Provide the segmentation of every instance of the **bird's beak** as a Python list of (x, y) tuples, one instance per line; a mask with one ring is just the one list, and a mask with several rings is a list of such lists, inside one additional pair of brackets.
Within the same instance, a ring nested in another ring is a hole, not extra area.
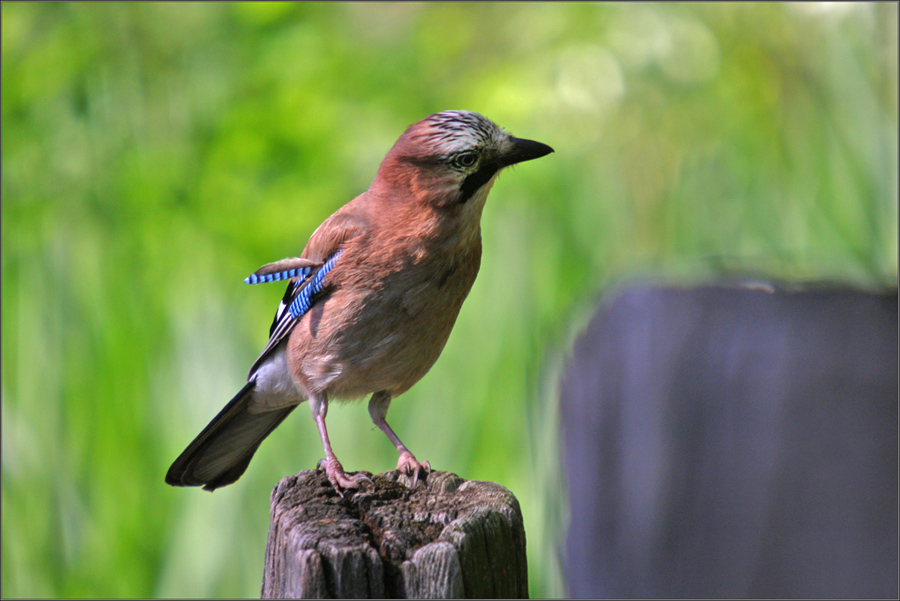
[(537, 159), (555, 151), (548, 145), (535, 141), (513, 137), (509, 137), (509, 141), (510, 145), (508, 151), (504, 152), (499, 161), (503, 167), (530, 160)]

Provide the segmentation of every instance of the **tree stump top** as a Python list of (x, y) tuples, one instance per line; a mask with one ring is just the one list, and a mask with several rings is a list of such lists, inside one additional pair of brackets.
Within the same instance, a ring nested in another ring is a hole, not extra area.
[(373, 484), (363, 484), (360, 490), (346, 491), (343, 499), (331, 486), (323, 472), (307, 471), (282, 479), (271, 495), (271, 522), (262, 592), (262, 597), (425, 598), (466, 598), (527, 597), (527, 576), (524, 527), (518, 502), (509, 490), (492, 482), (467, 481), (449, 472), (431, 472), (411, 490), (409, 478), (394, 470), (373, 477)]

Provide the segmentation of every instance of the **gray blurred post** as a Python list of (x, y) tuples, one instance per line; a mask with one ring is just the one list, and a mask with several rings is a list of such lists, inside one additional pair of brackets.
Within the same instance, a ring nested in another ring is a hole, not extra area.
[(564, 565), (569, 596), (577, 597), (898, 598), (898, 306), (896, 289), (882, 294), (831, 286), (813, 288), (714, 286), (691, 288), (633, 286), (609, 297), (576, 344), (562, 384), (560, 401), (571, 516)]
[(321, 472), (307, 471), (285, 478), (274, 488), (271, 499), (271, 519), (261, 597), (267, 598), (528, 598), (524, 526), (518, 502), (508, 489), (491, 482), (465, 481), (449, 472), (433, 472), (414, 491), (406, 486), (407, 479), (394, 470), (374, 477), (374, 484), (340, 498)]

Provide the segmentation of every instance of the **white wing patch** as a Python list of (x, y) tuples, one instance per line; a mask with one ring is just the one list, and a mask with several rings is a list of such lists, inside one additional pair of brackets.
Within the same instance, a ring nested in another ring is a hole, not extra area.
[(307, 397), (296, 385), (290, 373), (286, 358), (286, 341), (282, 341), (266, 358), (263, 362), (255, 371), (256, 386), (253, 392), (255, 402), (250, 405), (250, 411), (254, 413), (260, 413), (299, 404)]

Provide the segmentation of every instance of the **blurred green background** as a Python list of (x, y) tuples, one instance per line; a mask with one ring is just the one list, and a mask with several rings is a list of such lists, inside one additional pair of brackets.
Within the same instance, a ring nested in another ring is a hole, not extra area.
[[(264, 263), (297, 254), (320, 221), (369, 185), (381, 158), (407, 125), (433, 112), (454, 108), (479, 111), (517, 135), (551, 144), (557, 153), (505, 173), (494, 187), (485, 212), (483, 267), (441, 359), (421, 382), (392, 405), (391, 424), (419, 458), (469, 479), (496, 480), (517, 494), (525, 515), (532, 596), (563, 596), (555, 551), (565, 520), (555, 421), (556, 378), (568, 344), (601, 293), (624, 279), (656, 277), (687, 283), (736, 273), (793, 280), (830, 279), (876, 288), (897, 284), (897, 4), (341, 4), (2, 4), (2, 597), (258, 597), (268, 523), (268, 494), (282, 476), (313, 468), (323, 453), (312, 420), (302, 407), (265, 442), (241, 481), (214, 494), (164, 485), (168, 465), (244, 382), (246, 371), (262, 347), (284, 286), (248, 287), (241, 280)], [(333, 406), (328, 421), (337, 454), (349, 471), (393, 469), (397, 453), (371, 424), (364, 405)]]

